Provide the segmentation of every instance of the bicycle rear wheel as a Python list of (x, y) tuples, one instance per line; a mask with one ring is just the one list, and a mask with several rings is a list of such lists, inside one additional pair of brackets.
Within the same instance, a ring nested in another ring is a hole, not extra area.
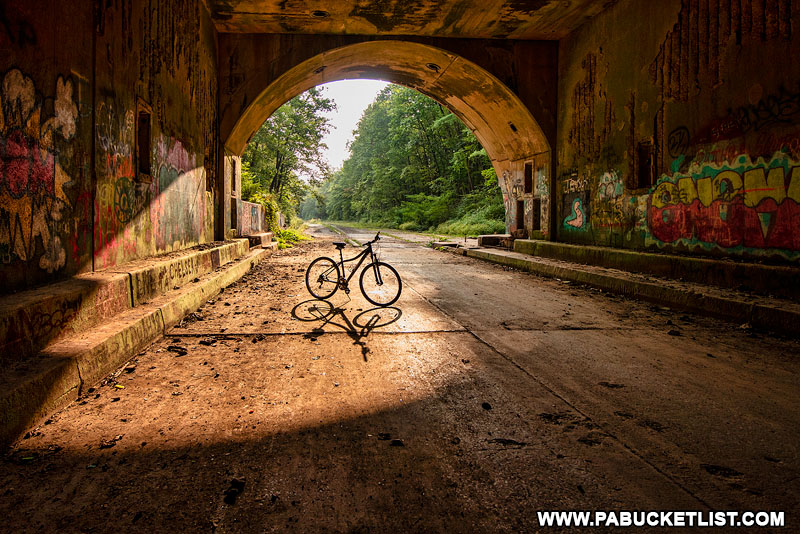
[(310, 294), (316, 298), (322, 300), (329, 298), (338, 290), (339, 272), (338, 266), (335, 261), (327, 257), (319, 257), (312, 261), (307, 269), (305, 278), (306, 286)]
[(383, 262), (375, 262), (365, 267), (361, 273), (359, 280), (360, 288), (362, 293), (367, 300), (374, 305), (383, 307), (388, 306), (396, 302), (400, 295), (402, 290), (402, 282), (398, 273), (392, 266)]

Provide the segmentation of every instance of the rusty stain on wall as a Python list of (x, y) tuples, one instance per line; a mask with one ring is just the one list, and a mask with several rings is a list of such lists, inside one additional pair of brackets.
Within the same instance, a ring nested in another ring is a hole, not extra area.
[[(572, 125), (569, 131), (569, 141), (579, 156), (591, 159), (595, 159), (599, 157), (603, 148), (610, 138), (615, 120), (614, 103), (613, 98), (608, 96), (604, 83), (601, 78), (605, 76), (605, 69), (598, 73), (598, 61), (602, 61), (602, 55), (599, 59), (595, 53), (588, 53), (581, 63), (581, 67), (584, 71), (584, 78), (575, 85), (572, 94)], [(602, 116), (598, 118), (598, 110), (602, 110)]]
[(798, 0), (747, 1), (731, 0), (710, 0), (701, 2), (689, 0), (681, 0), (681, 8), (677, 21), (662, 43), (655, 59), (650, 66), (651, 80), (663, 89), (663, 99), (685, 102), (698, 91), (705, 76), (710, 76), (711, 85), (715, 87), (724, 82), (725, 70), (724, 60), (727, 48), (732, 44), (739, 45), (749, 42), (767, 42), (773, 40), (791, 41), (793, 36), (792, 25), (792, 16)]

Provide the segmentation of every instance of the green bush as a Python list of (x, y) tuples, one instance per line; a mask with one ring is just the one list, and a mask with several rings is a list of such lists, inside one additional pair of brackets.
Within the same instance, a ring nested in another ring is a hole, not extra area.
[(281, 249), (290, 248), (299, 242), (311, 240), (311, 238), (297, 229), (287, 228), (274, 233), (278, 241), (278, 248)]
[(414, 222), (412, 221), (410, 222), (406, 222), (399, 225), (398, 229), (402, 230), (411, 231), (416, 231), (420, 230), (419, 226)]

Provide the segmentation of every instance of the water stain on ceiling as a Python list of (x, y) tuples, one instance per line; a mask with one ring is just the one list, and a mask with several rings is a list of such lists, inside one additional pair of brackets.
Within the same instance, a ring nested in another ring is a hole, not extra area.
[(539, 40), (561, 39), (585, 22), (613, 4), (616, 0), (330, 0), (208, 0), (217, 29), (221, 32), (234, 33), (288, 33), (354, 35), (408, 35), (465, 38), (485, 38)]

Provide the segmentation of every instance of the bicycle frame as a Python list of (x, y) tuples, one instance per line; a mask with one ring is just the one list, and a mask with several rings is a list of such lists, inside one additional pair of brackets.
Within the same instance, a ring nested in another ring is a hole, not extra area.
[[(372, 248), (372, 241), (366, 245), (366, 248), (357, 255), (348, 259), (343, 259), (343, 249), (339, 249), (340, 255), (340, 261), (338, 265), (341, 269), (340, 277), (338, 281), (339, 286), (346, 290), (348, 289), (349, 281), (359, 269), (368, 255), (371, 259), (371, 264), (375, 264), (377, 261), (375, 254)], [(349, 275), (345, 277), (345, 269), (344, 264), (355, 260), (359, 260), (355, 267), (351, 271)], [(376, 269), (376, 278), (379, 285), (382, 285), (382, 281), (380, 278), (380, 271)]]

